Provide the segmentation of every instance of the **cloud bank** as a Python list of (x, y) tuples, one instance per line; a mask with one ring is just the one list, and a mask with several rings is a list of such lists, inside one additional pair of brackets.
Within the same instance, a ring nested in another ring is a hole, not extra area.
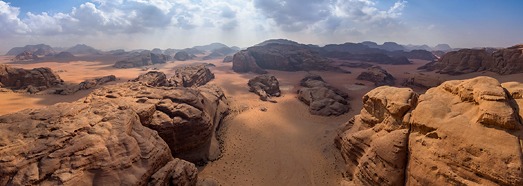
[(385, 29), (389, 31), (388, 35), (396, 30), (402, 30), (402, 24), (399, 19), (407, 2), (400, 0), (389, 7), (379, 9), (375, 0), (228, 0), (92, 0), (77, 7), (73, 7), (71, 11), (51, 14), (44, 12), (28, 12), (26, 16), (20, 15), (20, 7), (14, 7), (0, 0), (0, 37), (4, 38), (13, 37), (21, 38), (26, 37), (49, 38), (66, 35), (70, 37), (87, 37), (134, 34), (143, 34), (166, 34), (170, 33), (174, 35), (193, 33), (203, 34), (209, 31), (220, 37), (229, 38), (228, 34), (233, 34), (242, 39), (249, 38), (282, 37), (298, 38), (314, 35), (319, 39), (326, 39), (322, 37), (369, 35), (379, 35), (381, 31)]

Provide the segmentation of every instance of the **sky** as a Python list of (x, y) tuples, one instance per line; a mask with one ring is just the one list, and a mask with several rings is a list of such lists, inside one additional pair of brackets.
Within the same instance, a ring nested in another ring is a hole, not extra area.
[(4, 53), (12, 47), (43, 43), (58, 47), (67, 47), (82, 43), (104, 50), (121, 49), (183, 48), (219, 42), (232, 46), (248, 47), (268, 39), (281, 38), (294, 40), (302, 43), (323, 45), (333, 43), (372, 41), (379, 43), (393, 41), (402, 44), (425, 44), (432, 46), (442, 43), (449, 44), (453, 47), (505, 47), (523, 43), (523, 1), (519, 0), (334, 0), (0, 0), (0, 52)]

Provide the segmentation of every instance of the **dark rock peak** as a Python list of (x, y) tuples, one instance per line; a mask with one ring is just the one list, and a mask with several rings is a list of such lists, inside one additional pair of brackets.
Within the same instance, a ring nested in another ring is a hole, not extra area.
[[(55, 52), (53, 48), (51, 46), (44, 44), (39, 44), (35, 45), (27, 45), (23, 47), (15, 47), (9, 50), (6, 54), (7, 55), (13, 55), (15, 56), (19, 54), (27, 51), (28, 52), (34, 53), (38, 51), (40, 51), (35, 55), (46, 55), (51, 52)], [(38, 54), (41, 53), (43, 54)]]
[(64, 51), (74, 54), (101, 54), (101, 51), (98, 50), (90, 46), (83, 44), (78, 44)]

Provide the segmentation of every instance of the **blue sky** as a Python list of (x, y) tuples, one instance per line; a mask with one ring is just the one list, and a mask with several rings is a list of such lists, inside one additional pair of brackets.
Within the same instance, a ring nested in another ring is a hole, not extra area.
[(83, 43), (103, 49), (168, 48), (181, 48), (216, 42), (246, 47), (270, 38), (286, 38), (305, 43), (321, 44), (351, 42), (359, 42), (369, 40), (378, 42), (393, 41), (403, 44), (427, 44), (433, 46), (440, 43), (447, 43), (455, 47), (479, 47), (483, 46), (506, 47), (523, 42), (523, 25), (520, 21), (523, 17), (523, 0), (505, 0), (501, 1), (489, 0), (0, 0), (0, 31), (1, 51), (7, 50), (11, 47), (29, 44), (46, 43), (56, 46), (71, 46), (78, 43)]

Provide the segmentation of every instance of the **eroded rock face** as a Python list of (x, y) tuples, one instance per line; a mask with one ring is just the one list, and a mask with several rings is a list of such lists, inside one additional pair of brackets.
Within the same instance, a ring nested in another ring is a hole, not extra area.
[(233, 65), (232, 67), (233, 71), (240, 73), (251, 72), (253, 72), (259, 74), (265, 74), (268, 72), (257, 65), (256, 60), (253, 56), (251, 56), (249, 52), (245, 50), (243, 50), (238, 52), (233, 56)]
[(301, 84), (302, 88), (298, 90), (298, 99), (308, 105), (310, 114), (326, 116), (334, 115), (336, 116), (341, 115), (349, 111), (350, 107), (348, 100), (349, 98), (348, 94), (327, 84), (320, 76), (316, 75), (309, 75), (301, 80)]
[(110, 76), (107, 76), (86, 80), (76, 85), (65, 86), (64, 88), (59, 88), (54, 91), (55, 95), (56, 94), (66, 95), (73, 94), (81, 90), (86, 90), (94, 88), (107, 83), (109, 82), (116, 81), (116, 76), (112, 75), (108, 75)]
[(364, 80), (373, 82), (375, 86), (390, 85), (394, 85), (395, 81), (395, 78), (385, 70), (378, 66), (374, 66), (369, 68), (365, 71), (360, 74), (357, 78), (359, 80)]
[(265, 101), (269, 100), (272, 96), (278, 97), (282, 94), (279, 88), (279, 82), (276, 78), (275, 76), (263, 75), (261, 75), (249, 80), (248, 85), (250, 89), (248, 90), (255, 93), (259, 96), (261, 100)]
[(404, 116), (414, 108), (417, 102), (418, 95), (408, 88), (397, 88), (386, 86), (381, 86), (367, 93), (363, 98), (363, 108), (360, 114), (356, 116), (346, 124), (351, 128), (339, 134), (336, 143), (346, 161), (347, 175), (357, 185), (404, 185), (405, 181), (405, 169), (407, 165), (408, 139), (409, 131), (407, 121), (404, 121)]
[(478, 77), (473, 79), (448, 81), (435, 88), (430, 89), (416, 100), (417, 96), (411, 89), (382, 86), (373, 90), (363, 97), (364, 107), (359, 115), (355, 116), (341, 132), (336, 140), (347, 165), (347, 174), (356, 184), (371, 185), (517, 185), (523, 184), (521, 140), (523, 136), (521, 119), (523, 115), (521, 111), (523, 84), (514, 82), (501, 84), (495, 79), (488, 77)]
[(174, 86), (187, 87), (196, 87), (201, 86), (205, 84), (215, 78), (214, 74), (206, 67), (206, 64), (198, 64), (196, 65), (192, 65), (180, 67), (175, 68), (175, 74), (169, 80)]
[(49, 88), (55, 86), (63, 84), (63, 80), (49, 68), (37, 68), (30, 70), (23, 69), (19, 68), (14, 68), (7, 65), (0, 65), (0, 82), (4, 88), (9, 88), (15, 90), (25, 90), (31, 93), (35, 93)]
[(110, 97), (110, 98), (126, 100), (129, 102), (134, 103), (133, 107), (138, 114), (143, 125), (157, 131), (160, 136), (166, 141), (170, 148), (174, 157), (178, 157), (193, 162), (205, 162), (210, 159), (218, 158), (219, 152), (218, 146), (210, 146), (216, 140), (214, 136), (216, 129), (228, 112), (228, 105), (222, 90), (213, 85), (208, 85), (197, 88), (159, 87), (149, 87), (136, 83), (125, 83), (117, 85), (108, 86), (95, 90), (89, 97), (96, 98)]
[(464, 49), (457, 51), (449, 52), (443, 55), (439, 61), (432, 62), (419, 68), (421, 69), (431, 71), (436, 70), (438, 73), (455, 75), (468, 73), (482, 71), (492, 71), (502, 75), (507, 74), (523, 73), (523, 45), (516, 45), (508, 48), (490, 51), (486, 49)]
[(166, 74), (162, 73), (164, 72), (154, 71), (150, 71), (146, 73), (141, 75), (135, 79), (131, 80), (134, 82), (136, 82), (149, 86), (170, 86), (170, 84), (167, 78)]
[(148, 51), (144, 51), (144, 52), (137, 54), (135, 54), (127, 59), (116, 62), (113, 66), (116, 68), (131, 68), (145, 66), (156, 64), (165, 63), (169, 58), (168, 56), (161, 54), (155, 54)]
[(123, 99), (117, 99), (106, 97), (91, 96), (80, 101), (69, 103), (62, 103), (40, 109), (31, 109), (8, 115), (0, 116), (0, 185), (143, 185), (160, 180), (172, 180), (175, 185), (194, 183), (197, 170), (195, 166), (185, 161), (173, 158), (168, 146), (156, 132), (142, 125), (139, 110), (135, 109), (133, 102)]

